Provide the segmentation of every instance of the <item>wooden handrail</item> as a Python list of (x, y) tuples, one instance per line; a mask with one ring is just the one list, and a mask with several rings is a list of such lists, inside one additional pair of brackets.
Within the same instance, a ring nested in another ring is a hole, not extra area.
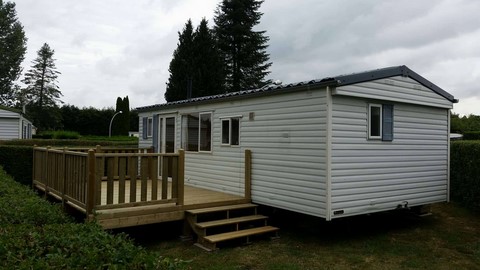
[[(97, 209), (128, 207), (166, 203), (174, 203), (182, 206), (184, 202), (184, 183), (185, 155), (183, 150), (173, 153), (164, 154), (160, 153), (121, 153), (98, 153), (98, 149), (90, 149), (88, 153), (80, 152), (70, 148), (56, 149), (34, 147), (33, 158), (33, 171), (34, 185), (45, 190), (46, 194), (50, 192), (64, 202), (67, 202), (84, 211), (89, 217)], [(157, 185), (158, 177), (158, 164), (163, 164), (159, 161), (162, 160), (165, 167), (160, 185)], [(160, 196), (156, 197), (160, 187), (163, 188)], [(125, 194), (129, 191), (125, 188), (130, 186), (130, 195)], [(151, 191), (147, 193), (147, 184)]]

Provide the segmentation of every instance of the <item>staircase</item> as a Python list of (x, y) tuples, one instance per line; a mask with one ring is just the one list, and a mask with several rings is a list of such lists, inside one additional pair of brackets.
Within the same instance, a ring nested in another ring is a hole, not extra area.
[(251, 236), (270, 233), (276, 236), (279, 229), (275, 227), (267, 225), (267, 216), (257, 214), (257, 205), (253, 204), (238, 204), (234, 205), (198, 209), (186, 211), (186, 217), (191, 227), (198, 237), (196, 245), (208, 250), (215, 250), (217, 243), (240, 238), (245, 238), (248, 244)]

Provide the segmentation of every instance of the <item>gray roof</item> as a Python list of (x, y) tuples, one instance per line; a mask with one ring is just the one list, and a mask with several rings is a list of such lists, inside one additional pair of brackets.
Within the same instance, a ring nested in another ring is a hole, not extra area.
[(400, 66), (390, 67), (346, 75), (342, 75), (320, 79), (280, 85), (270, 85), (260, 88), (209, 96), (199, 97), (160, 104), (140, 107), (136, 108), (136, 111), (143, 112), (166, 108), (179, 107), (185, 105), (213, 102), (221, 100), (242, 98), (261, 95), (270, 95), (270, 94), (293, 91), (309, 87), (336, 86), (341, 86), (386, 78), (390, 77), (399, 76), (409, 77), (435, 92), (453, 103), (459, 102), (453, 96), (447, 92), (408, 68), (406, 65)]

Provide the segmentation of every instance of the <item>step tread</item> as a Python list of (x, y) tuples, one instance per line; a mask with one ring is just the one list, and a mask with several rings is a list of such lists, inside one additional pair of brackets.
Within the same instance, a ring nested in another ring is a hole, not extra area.
[(205, 240), (212, 243), (215, 243), (224, 241), (243, 237), (260, 234), (277, 231), (279, 230), (279, 228), (271, 226), (264, 226), (260, 227), (249, 229), (230, 232), (213, 235), (204, 237)]
[(259, 220), (267, 219), (269, 217), (262, 215), (248, 215), (250, 216), (245, 216), (233, 218), (217, 220), (210, 221), (198, 223), (196, 223), (196, 226), (202, 229), (218, 226), (226, 225), (235, 224), (242, 222), (254, 221)]
[(203, 214), (208, 213), (224, 211), (231, 210), (243, 209), (248, 208), (253, 208), (258, 206), (254, 204), (235, 204), (237, 205), (232, 205), (215, 207), (207, 208), (195, 209), (187, 210), (186, 212), (193, 215)]

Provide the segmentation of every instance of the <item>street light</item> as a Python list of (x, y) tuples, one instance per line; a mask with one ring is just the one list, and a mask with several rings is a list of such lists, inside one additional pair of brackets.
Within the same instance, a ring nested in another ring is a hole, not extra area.
[(109, 127), (109, 139), (111, 136), (111, 131), (112, 123), (116, 115), (117, 116), (118, 114), (122, 114), (124, 112), (120, 111), (116, 113), (115, 113), (111, 119)]

